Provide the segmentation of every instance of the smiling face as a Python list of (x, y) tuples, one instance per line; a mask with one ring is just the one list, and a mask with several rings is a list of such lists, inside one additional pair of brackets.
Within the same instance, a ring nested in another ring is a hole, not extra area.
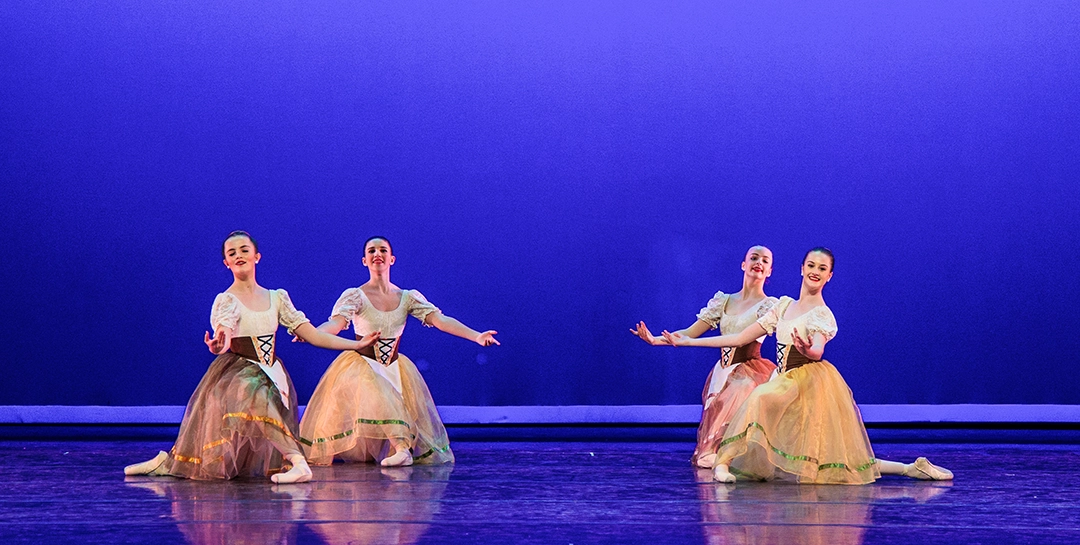
[(833, 258), (829, 255), (823, 252), (817, 251), (811, 251), (806, 256), (803, 262), (801, 274), (803, 278), (804, 285), (812, 291), (819, 291), (831, 278), (833, 274)]
[(756, 282), (762, 282), (772, 274), (772, 266), (773, 256), (771, 250), (763, 246), (754, 246), (749, 249), (742, 263), (742, 269), (746, 278)]
[(385, 239), (379, 238), (373, 238), (366, 243), (364, 251), (363, 264), (373, 272), (378, 272), (387, 270), (395, 261), (390, 244)]
[(253, 241), (248, 236), (240, 235), (230, 237), (226, 240), (223, 247), (224, 259), (225, 265), (233, 272), (234, 276), (245, 276), (250, 274), (254, 271), (255, 265), (261, 258)]

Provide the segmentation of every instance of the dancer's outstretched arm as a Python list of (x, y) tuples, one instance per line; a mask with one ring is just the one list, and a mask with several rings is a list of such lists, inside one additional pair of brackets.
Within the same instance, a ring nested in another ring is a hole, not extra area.
[(347, 327), (348, 322), (343, 316), (334, 316), (322, 324), (317, 327), (318, 330), (335, 336)]
[[(348, 323), (346, 319), (340, 316), (335, 316), (317, 327), (317, 330), (331, 335), (336, 336), (347, 327)], [(295, 332), (291, 342), (306, 342), (302, 338), (296, 335)]]
[(433, 312), (427, 316), (425, 322), (429, 325), (435, 327), (441, 331), (473, 341), (482, 346), (501, 345), (493, 336), (498, 332), (493, 330), (488, 330), (481, 333), (470, 328), (456, 319), (445, 315), (440, 312)]
[[(630, 329), (631, 333), (637, 336), (651, 345), (671, 345), (663, 336), (657, 337), (652, 334), (643, 321), (641, 321), (637, 324), (636, 329)], [(711, 328), (709, 324), (701, 320), (697, 320), (691, 325), (681, 330), (674, 332), (685, 336), (695, 338), (699, 337)]]
[(732, 347), (741, 347), (768, 333), (759, 323), (754, 323), (738, 333), (718, 336), (699, 338), (692, 338), (678, 332), (672, 333), (665, 330), (661, 333), (667, 341), (674, 346)]
[(317, 329), (309, 323), (304, 323), (297, 327), (293, 330), (297, 337), (315, 346), (335, 350), (358, 350), (371, 345), (380, 337), (381, 332), (374, 332), (365, 336), (359, 340), (348, 340)]

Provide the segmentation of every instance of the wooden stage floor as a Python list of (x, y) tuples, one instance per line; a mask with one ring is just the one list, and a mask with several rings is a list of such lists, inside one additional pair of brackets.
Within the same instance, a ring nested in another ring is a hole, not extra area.
[(222, 543), (358, 543), (654, 544), (711, 543), (843, 544), (1080, 543), (1080, 453), (1075, 445), (881, 444), (875, 446), (878, 457), (908, 462), (920, 454), (956, 472), (955, 482), (938, 483), (888, 477), (868, 486), (818, 486), (747, 482), (722, 486), (688, 464), (692, 444), (677, 442), (458, 442), (453, 445), (458, 461), (455, 465), (384, 469), (369, 464), (314, 468), (315, 480), (309, 484), (277, 486), (266, 480), (196, 482), (162, 478), (124, 478), (121, 468), (171, 446), (166, 442), (0, 441), (4, 485), (0, 489), (0, 543)]

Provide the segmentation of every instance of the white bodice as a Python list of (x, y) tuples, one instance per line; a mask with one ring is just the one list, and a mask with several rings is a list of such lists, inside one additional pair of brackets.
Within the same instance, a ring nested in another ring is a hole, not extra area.
[(382, 311), (374, 307), (360, 287), (347, 289), (338, 299), (331, 314), (331, 318), (340, 316), (352, 323), (356, 335), (363, 336), (378, 330), (382, 332), (382, 338), (390, 339), (399, 337), (404, 329), (407, 317), (411, 315), (428, 325), (425, 320), (430, 314), (441, 311), (416, 290), (402, 290), (398, 307), (389, 311)]
[[(719, 290), (698, 313), (697, 318), (706, 323), (713, 329), (719, 329), (722, 334), (731, 334), (740, 332), (752, 324), (771, 309), (778, 300), (773, 297), (766, 297), (751, 307), (738, 314), (730, 314), (725, 311), (731, 296)], [(711, 379), (708, 385), (708, 395), (719, 393), (726, 383), (729, 376), (737, 365), (732, 363), (737, 350), (734, 346), (720, 349), (720, 358), (710, 375)], [(761, 343), (763, 336), (756, 341)]]
[(824, 305), (819, 306), (794, 318), (785, 319), (784, 315), (791, 304), (795, 302), (792, 298), (786, 296), (781, 298), (775, 306), (757, 321), (770, 334), (776, 333), (777, 343), (792, 344), (792, 331), (796, 329), (806, 339), (820, 332), (827, 340), (831, 340), (837, 334), (837, 326), (834, 315), (828, 307)]
[(797, 330), (804, 339), (809, 341), (813, 335), (820, 333), (828, 340), (834, 338), (837, 332), (837, 326), (834, 315), (828, 307), (823, 305), (814, 308), (794, 318), (785, 319), (784, 315), (791, 304), (796, 301), (786, 296), (781, 298), (773, 308), (757, 321), (770, 335), (775, 333), (777, 342), (777, 364), (782, 368), (786, 367), (788, 353), (794, 349), (792, 331)]
[(287, 292), (283, 289), (270, 290), (270, 307), (262, 311), (254, 311), (245, 306), (234, 294), (227, 292), (220, 293), (216, 296), (211, 313), (211, 325), (216, 331), (219, 326), (234, 330), (236, 336), (246, 336), (255, 337), (275, 334), (279, 325), (285, 325), (291, 335), (296, 327), (309, 321), (304, 314), (295, 308)]
[[(441, 311), (416, 290), (402, 290), (398, 306), (391, 311), (382, 311), (374, 307), (360, 287), (347, 289), (338, 299), (331, 314), (331, 318), (340, 316), (346, 319), (346, 327), (351, 321), (356, 335), (361, 336), (377, 331), (381, 331), (381, 336), (375, 347), (376, 351), (385, 350), (396, 350), (408, 316), (412, 315), (428, 326), (426, 319), (430, 314)], [(381, 363), (374, 359), (364, 356), (373, 373), (386, 379), (399, 393), (403, 391), (400, 368), (396, 361), (386, 364)]]
[(256, 311), (249, 309), (232, 293), (224, 292), (216, 295), (211, 314), (211, 326), (217, 331), (220, 326), (234, 331), (236, 337), (251, 337), (257, 357), (255, 361), (277, 387), (283, 404), (289, 408), (290, 385), (287, 373), (275, 354), (276, 334), (279, 324), (286, 326), (290, 335), (299, 326), (309, 321), (304, 314), (295, 308), (287, 292), (283, 289), (269, 290), (270, 305), (266, 310)]
[(755, 305), (738, 314), (730, 314), (726, 312), (726, 307), (731, 296), (719, 290), (699, 312), (697, 318), (707, 323), (714, 329), (719, 329), (722, 334), (732, 334), (740, 332), (766, 314), (779, 301), (774, 297), (766, 297)]

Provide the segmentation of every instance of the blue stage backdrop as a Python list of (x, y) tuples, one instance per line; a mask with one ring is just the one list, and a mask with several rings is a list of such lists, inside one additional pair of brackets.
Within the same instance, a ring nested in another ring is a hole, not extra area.
[[(360, 243), (371, 234), (390, 236), (398, 259), (391, 278), (401, 287), (418, 289), (447, 313), (478, 329), (497, 329), (503, 347), (484, 348), (411, 322), (401, 348), (420, 365), (438, 404), (453, 405), (695, 404), (717, 351), (647, 347), (627, 331), (639, 319), (658, 330), (686, 327), (716, 290), (739, 290), (741, 257), (750, 244), (769, 245), (777, 258), (768, 293), (798, 295), (799, 261), (810, 246), (827, 245), (837, 254), (836, 275), (824, 293), (839, 322), (839, 335), (826, 350), (862, 403), (1080, 403), (1080, 379), (1070, 366), (1079, 352), (1080, 249), (1080, 4), (1070, 1), (741, 2), (589, 1), (366, 2), (68, 1), (8, 0), (0, 3), (0, 168), (3, 245), (0, 404), (183, 405), (212, 358), (202, 342), (214, 296), (232, 281), (218, 250), (229, 230), (248, 229), (261, 243), (260, 284), (288, 289), (298, 307), (321, 324), (341, 291), (366, 281)], [(335, 353), (289, 342), (282, 331), (281, 353), (305, 402)]]

